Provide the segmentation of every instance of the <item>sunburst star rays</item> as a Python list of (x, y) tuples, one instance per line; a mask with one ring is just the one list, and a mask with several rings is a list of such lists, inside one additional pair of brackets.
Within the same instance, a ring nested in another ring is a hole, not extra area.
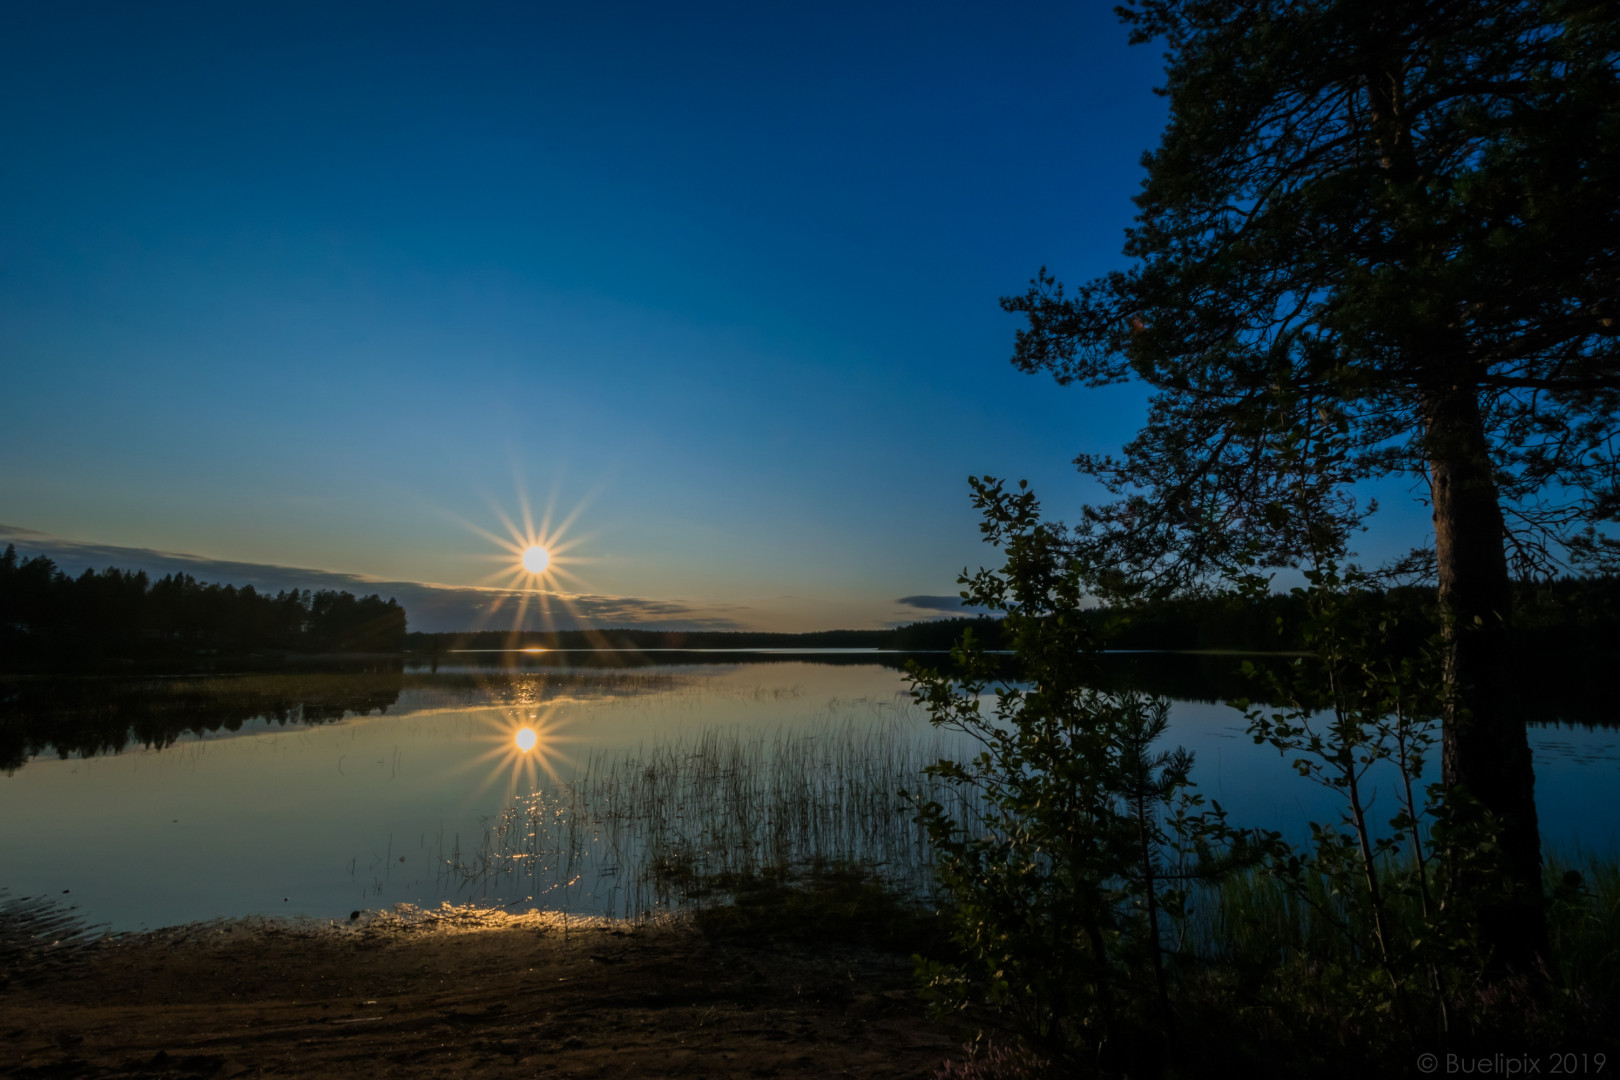
[(466, 528), (494, 544), (500, 550), (483, 558), (499, 565), (479, 583), (499, 590), (485, 617), (489, 622), (499, 621), (502, 612), (511, 609), (511, 632), (514, 641), (529, 628), (531, 610), (538, 614), (542, 629), (555, 629), (558, 614), (565, 613), (576, 627), (583, 619), (573, 602), (573, 597), (590, 590), (573, 568), (594, 561), (576, 552), (593, 538), (590, 534), (571, 535), (571, 531), (590, 499), (583, 500), (558, 521), (554, 492), (537, 524), (528, 499), (520, 487), (517, 494), (518, 512), (516, 519), (491, 498), (490, 505), (504, 532), (496, 532), (458, 518)]

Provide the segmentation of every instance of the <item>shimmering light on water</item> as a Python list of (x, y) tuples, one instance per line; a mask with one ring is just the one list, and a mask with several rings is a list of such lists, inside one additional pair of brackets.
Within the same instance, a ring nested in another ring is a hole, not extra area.
[[(243, 725), (243, 731), (186, 735), (169, 748), (60, 760), (53, 754), (36, 756), (0, 782), (0, 885), (14, 896), (51, 895), (117, 930), (254, 914), (344, 917), (353, 909), (470, 898), (444, 871), (453, 860), (471, 858), (500, 814), (527, 791), (552, 789), (599, 757), (719, 728), (760, 734), (876, 723), (904, 715), (921, 734), (930, 732), (921, 714), (912, 715), (900, 673), (885, 667), (778, 663), (586, 670), (566, 679), (545, 671), (511, 683), (478, 675), (477, 686), (406, 683), (387, 712), (309, 727)], [(517, 733), (527, 726), (537, 738), (529, 752), (518, 749)]]
[[(792, 662), (531, 671), (517, 678), (446, 672), (366, 677), (392, 681), (386, 713), (309, 726), (238, 722), (241, 731), (186, 735), (169, 748), (63, 760), (42, 754), (0, 779), (0, 885), (14, 896), (47, 895), (76, 904), (84, 916), (120, 930), (255, 913), (340, 918), (354, 909), (481, 899), (451, 868), (476, 865), (495, 825), (534, 791), (560, 793), (574, 775), (718, 728), (768, 740), (785, 731), (830, 734), (844, 729), (897, 731), (922, 742), (937, 737), (908, 697), (903, 674), (875, 663), (829, 664)], [(1218, 704), (1182, 701), (1175, 704), (1168, 742), (1195, 751), (1200, 792), (1220, 802), (1235, 824), (1279, 828), (1303, 842), (1309, 820), (1336, 824), (1341, 807), (1332, 794), (1301, 781), (1276, 750), (1252, 744), (1240, 713)], [(1620, 729), (1531, 728), (1542, 833), (1551, 849), (1620, 852), (1620, 816), (1612, 795), (1620, 775)], [(1373, 790), (1375, 818), (1395, 813), (1390, 788)], [(302, 692), (331, 691), (316, 680)], [(264, 692), (255, 676), (242, 689)]]

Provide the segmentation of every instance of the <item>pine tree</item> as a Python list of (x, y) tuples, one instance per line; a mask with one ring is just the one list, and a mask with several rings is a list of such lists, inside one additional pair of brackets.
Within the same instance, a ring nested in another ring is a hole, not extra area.
[(1354, 499), (1355, 482), (1394, 474), (1426, 485), (1436, 530), (1429, 561), (1448, 628), (1444, 779), (1450, 794), (1497, 824), (1512, 886), (1481, 930), (1503, 964), (1527, 966), (1544, 942), (1533, 774), (1508, 638), (1510, 572), (1537, 573), (1582, 560), (1613, 563), (1618, 548), (1602, 529), (1620, 517), (1620, 453), (1614, 430), (1620, 395), (1616, 318), (1620, 313), (1620, 8), (1603, 0), (1138, 0), (1119, 10), (1136, 43), (1165, 43), (1170, 124), (1152, 153), (1125, 250), (1133, 264), (1068, 294), (1044, 268), (1025, 295), (1002, 300), (1029, 323), (1017, 336), (1014, 363), (1091, 387), (1138, 379), (1154, 390), (1148, 423), (1118, 458), (1082, 456), (1076, 464), (1102, 480), (1118, 501), (1087, 510), (1078, 531), (1093, 560), (1121, 567), (1121, 587), (1192, 590), (1255, 556), (1282, 566), (1310, 551), (1340, 553), (1372, 505)]

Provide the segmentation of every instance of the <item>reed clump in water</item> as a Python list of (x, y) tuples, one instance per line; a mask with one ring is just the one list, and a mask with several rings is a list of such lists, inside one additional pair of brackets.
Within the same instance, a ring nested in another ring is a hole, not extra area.
[(844, 725), (821, 731), (752, 735), (736, 729), (717, 729), (635, 750), (592, 754), (578, 775), (553, 792), (538, 792), (516, 799), (492, 824), (477, 850), (463, 856), (458, 846), (445, 861), (446, 883), (489, 900), (525, 901), (633, 918), (736, 892), (745, 883), (766, 884), (813, 879), (831, 867), (854, 868), (897, 895), (922, 899), (931, 895), (933, 852), (926, 833), (916, 822), (914, 799), (949, 802), (958, 796), (922, 771), (940, 756), (939, 747), (900, 722), (870, 726)]

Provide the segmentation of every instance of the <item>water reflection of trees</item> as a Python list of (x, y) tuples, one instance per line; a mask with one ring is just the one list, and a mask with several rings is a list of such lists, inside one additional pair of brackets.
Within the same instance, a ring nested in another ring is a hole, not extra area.
[[(396, 705), (403, 689), (436, 691), (466, 701), (535, 701), (563, 680), (571, 689), (588, 692), (641, 693), (672, 689), (673, 682), (647, 669), (701, 671), (704, 667), (793, 663), (844, 666), (880, 666), (901, 672), (910, 664), (948, 666), (948, 654), (883, 652), (828, 653), (596, 652), (559, 651), (539, 654), (473, 653), (441, 657), (442, 664), (385, 662), (296, 672), (282, 670), (234, 675), (126, 678), (23, 678), (0, 682), (0, 768), (11, 773), (32, 757), (52, 753), (62, 758), (116, 753), (135, 745), (160, 750), (184, 738), (267, 727), (312, 726), (385, 711)], [(1239, 671), (1245, 659), (1263, 668), (1311, 660), (1289, 656), (1142, 652), (1108, 654), (1100, 680), (1106, 685), (1184, 701), (1219, 702), (1245, 697), (1263, 700), (1258, 684)], [(1620, 710), (1600, 682), (1601, 667), (1576, 657), (1550, 657), (1537, 665), (1530, 716), (1537, 723), (1589, 728), (1620, 728)], [(1006, 678), (1018, 679), (1015, 658), (1004, 657)]]
[[(948, 652), (853, 651), (843, 652), (656, 650), (591, 651), (559, 650), (532, 653), (495, 650), (451, 653), (409, 664), (408, 670), (427, 672), (469, 671), (497, 675), (597, 669), (692, 668), (714, 665), (805, 663), (836, 666), (880, 666), (903, 672), (912, 664), (941, 668), (951, 664)], [(1114, 689), (1129, 689), (1177, 700), (1217, 703), (1246, 697), (1267, 705), (1267, 680), (1245, 677), (1240, 669), (1246, 660), (1264, 673), (1296, 662), (1311, 663), (1310, 657), (1284, 653), (1122, 651), (1106, 654), (1099, 681)], [(1591, 650), (1579, 652), (1543, 649), (1536, 651), (1536, 681), (1527, 685), (1533, 698), (1525, 713), (1536, 723), (1599, 727), (1620, 727), (1620, 711), (1599, 681), (1604, 666)], [(1003, 655), (1005, 678), (1018, 680), (1016, 657)]]
[(617, 697), (667, 692), (680, 686), (680, 678), (667, 672), (622, 669), (627, 665), (600, 665), (574, 670), (407, 671), (399, 661), (330, 662), (314, 670), (164, 677), (37, 677), (0, 681), (0, 768), (11, 773), (33, 757), (52, 753), (61, 758), (117, 753), (134, 746), (163, 750), (184, 738), (333, 723), (352, 716), (386, 713), (408, 692), (408, 708), (495, 705), (532, 708), (556, 697)]
[(54, 678), (23, 679), (0, 684), (0, 767), (11, 773), (33, 756), (53, 752), (61, 758), (116, 753), (134, 745), (160, 750), (184, 738), (224, 732), (235, 733), (254, 723), (275, 727), (310, 726), (334, 722), (349, 716), (384, 712), (398, 701), (404, 675), (397, 664), (369, 670), (261, 673), (204, 678), (186, 677), (156, 679)]
[[(1220, 702), (1247, 697), (1266, 704), (1263, 682), (1245, 677), (1239, 668), (1246, 659), (1263, 672), (1294, 663), (1315, 663), (1312, 658), (1270, 654), (1249, 655), (1165, 653), (1127, 653), (1108, 656), (1111, 684), (1177, 700)], [(1520, 712), (1533, 725), (1553, 724), (1589, 728), (1620, 728), (1620, 707), (1600, 676), (1605, 668), (1592, 653), (1558, 653), (1546, 651), (1536, 654), (1534, 665), (1528, 665), (1521, 685), (1528, 698)]]

